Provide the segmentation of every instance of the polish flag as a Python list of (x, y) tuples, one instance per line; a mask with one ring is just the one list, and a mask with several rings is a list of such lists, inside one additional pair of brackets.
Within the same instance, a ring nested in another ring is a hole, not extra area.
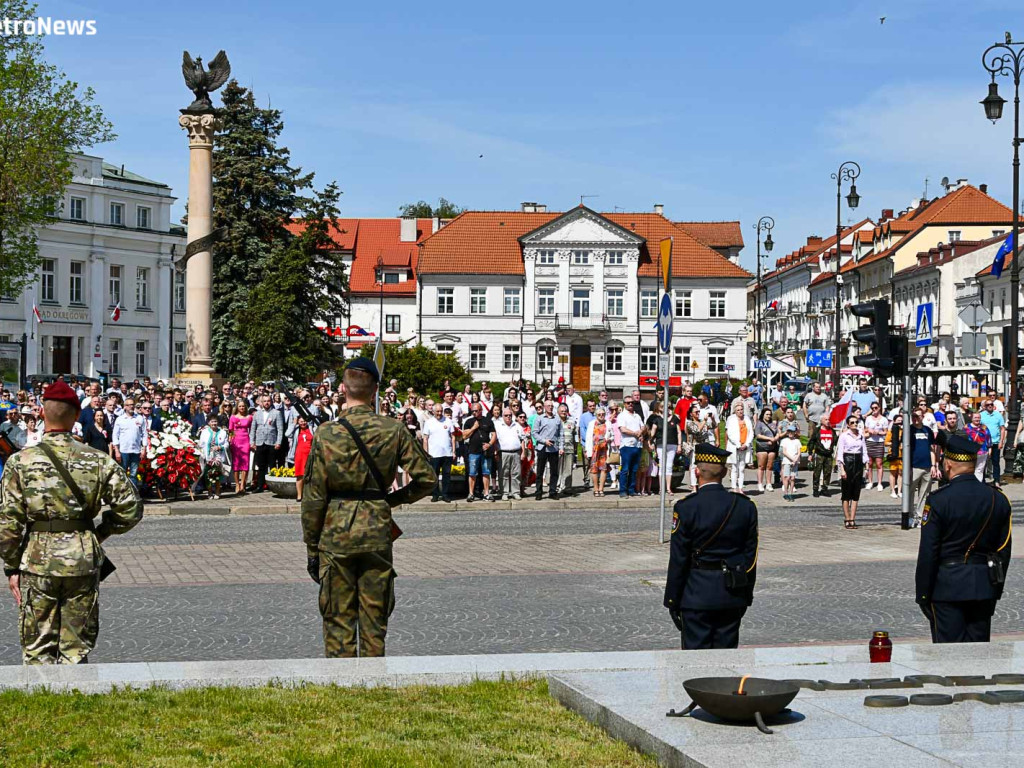
[(848, 387), (841, 399), (832, 407), (829, 418), (829, 422), (831, 426), (836, 427), (845, 422), (851, 410), (853, 389)]
[(118, 322), (120, 318), (121, 314), (121, 310), (119, 302), (118, 302), (112, 312), (110, 318), (114, 322)]
[(34, 303), (32, 310), (37, 323), (43, 322), (40, 312), (37, 306)]

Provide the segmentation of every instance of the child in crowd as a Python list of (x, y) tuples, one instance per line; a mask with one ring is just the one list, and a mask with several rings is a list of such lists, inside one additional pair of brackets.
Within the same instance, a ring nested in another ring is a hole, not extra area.
[(784, 436), (780, 443), (780, 451), (782, 459), (782, 475), (784, 499), (788, 501), (795, 501), (795, 484), (801, 456), (801, 446), (796, 425), (791, 423), (786, 429)]

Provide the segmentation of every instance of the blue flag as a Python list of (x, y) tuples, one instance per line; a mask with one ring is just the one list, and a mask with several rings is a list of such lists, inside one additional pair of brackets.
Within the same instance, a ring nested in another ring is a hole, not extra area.
[(1011, 233), (1004, 242), (995, 255), (991, 270), (991, 274), (998, 279), (1001, 275), (1003, 270), (1006, 255), (1010, 254), (1014, 251), (1013, 240), (1013, 233)]

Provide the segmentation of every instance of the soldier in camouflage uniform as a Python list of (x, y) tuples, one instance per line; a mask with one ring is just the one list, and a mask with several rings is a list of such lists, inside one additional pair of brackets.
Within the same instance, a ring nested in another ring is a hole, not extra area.
[[(109, 535), (127, 532), (142, 519), (142, 505), (134, 487), (118, 464), (108, 455), (72, 439), (71, 431), (81, 408), (76, 394), (61, 380), (48, 386), (44, 394), (44, 411), (47, 428), (42, 444), (53, 452), (82, 491), (91, 508), (84, 508), (40, 445), (24, 449), (10, 458), (0, 479), (0, 553), (11, 592), (20, 609), (20, 635), (24, 664), (85, 663), (98, 635), (98, 588), (105, 556), (100, 545)], [(93, 518), (104, 501), (110, 508), (99, 525), (93, 528)]]
[[(347, 366), (344, 376), (348, 408), (342, 414), (362, 440), (384, 484), (381, 489), (352, 435), (343, 424), (333, 422), (320, 425), (313, 439), (306, 467), (302, 506), (303, 539), (307, 547), (307, 568), (312, 578), (320, 584), (319, 606), (322, 619), (326, 657), (352, 657), (357, 655), (357, 628), (359, 656), (384, 656), (388, 616), (394, 608), (394, 569), (392, 563), (393, 522), (390, 508), (418, 500), (431, 493), (437, 479), (426, 454), (402, 422), (376, 415), (371, 407), (380, 377), (373, 360), (359, 357)], [(399, 466), (412, 478), (407, 486), (390, 492)]]

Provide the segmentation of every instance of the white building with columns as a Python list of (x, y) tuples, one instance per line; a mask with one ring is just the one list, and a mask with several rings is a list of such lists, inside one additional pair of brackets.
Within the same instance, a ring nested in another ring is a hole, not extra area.
[(742, 243), (737, 222), (683, 223), (669, 221), (657, 207), (654, 213), (598, 213), (582, 205), (564, 213), (548, 212), (544, 205), (524, 204), (521, 211), (465, 212), (422, 242), (418, 265), (420, 342), (438, 351), (457, 354), (477, 379), (506, 380), (518, 376), (537, 381), (563, 377), (579, 390), (653, 388), (658, 372), (656, 320), (660, 291), (659, 242), (667, 237), (673, 240), (672, 272), (674, 333), (669, 364), (671, 375), (686, 378), (744, 376), (746, 367), (746, 287), (751, 275), (736, 264)]
[[(36, 279), (17, 296), (0, 297), (0, 341), (27, 341), (26, 375), (66, 373), (96, 376), (102, 371), (124, 378), (169, 378), (182, 367), (185, 353), (185, 286), (181, 274), (173, 271), (173, 252), (184, 252), (185, 230), (171, 223), (172, 192), (168, 186), (107, 163), (97, 156), (75, 155), (74, 174), (52, 222), (37, 233), (41, 265)], [(113, 309), (120, 304), (120, 320), (112, 320)]]

